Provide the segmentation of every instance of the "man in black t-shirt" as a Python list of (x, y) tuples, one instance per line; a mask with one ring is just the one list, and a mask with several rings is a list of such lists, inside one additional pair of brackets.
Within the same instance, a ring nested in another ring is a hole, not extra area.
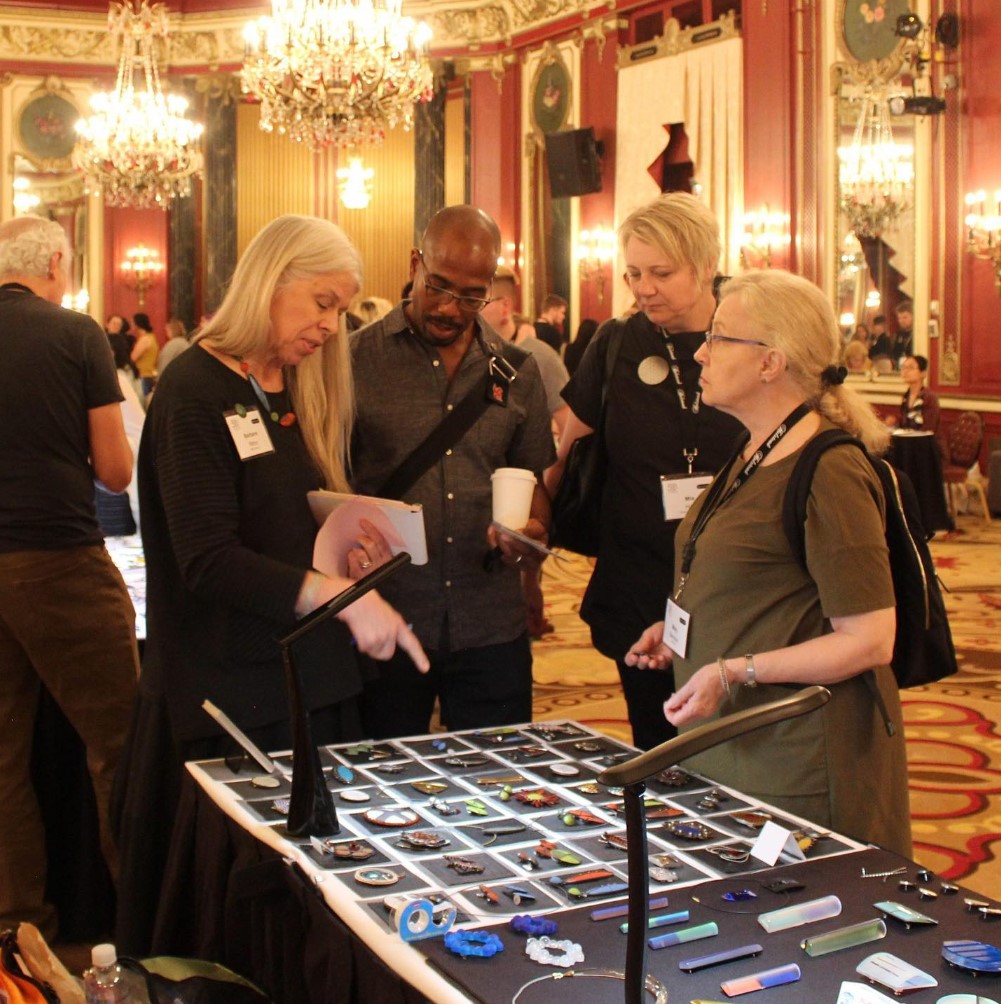
[(132, 459), (119, 404), (122, 398), (107, 336), (92, 319), (59, 306), (66, 289), (71, 254), (63, 229), (56, 223), (27, 215), (0, 224), (0, 334), (4, 353), (0, 377), (0, 631), (0, 929), (33, 921), (48, 939), (56, 934), (55, 910), (46, 900), (46, 838), (30, 774), (35, 716), (43, 684), (83, 741), (99, 814), (102, 850), (113, 876), (117, 860), (108, 827), (108, 809), (112, 781), (130, 719), (138, 669), (133, 607), (122, 578), (106, 552), (94, 510), (94, 478), (113, 491), (125, 490), (131, 477)]
[(543, 301), (539, 317), (535, 322), (536, 336), (542, 341), (547, 343), (556, 351), (562, 354), (562, 348), (566, 340), (564, 326), (568, 305), (564, 298), (556, 294), (548, 294)]

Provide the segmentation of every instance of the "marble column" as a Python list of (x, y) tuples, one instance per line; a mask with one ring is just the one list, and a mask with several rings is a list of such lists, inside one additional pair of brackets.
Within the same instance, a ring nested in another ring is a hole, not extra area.
[[(189, 331), (198, 322), (199, 314), (195, 301), (196, 281), (196, 214), (198, 181), (192, 178), (192, 192), (188, 196), (175, 198), (169, 208), (168, 271), (169, 279), (168, 302), (168, 317), (181, 319)], [(181, 86), (191, 108), (197, 109), (200, 103), (194, 89), (193, 81), (185, 80)]]
[(205, 170), (203, 190), (204, 212), (203, 252), (204, 256), (204, 280), (202, 311), (211, 312), (218, 308), (236, 264), (237, 252), (236, 131), (236, 98), (233, 88), (225, 85), (208, 91), (205, 103)]
[(433, 215), (444, 206), (445, 190), (445, 111), (446, 85), (444, 79), (436, 78), (434, 94), (432, 101), (416, 104), (414, 120), (415, 154), (414, 232), (414, 244), (418, 247), (425, 228)]

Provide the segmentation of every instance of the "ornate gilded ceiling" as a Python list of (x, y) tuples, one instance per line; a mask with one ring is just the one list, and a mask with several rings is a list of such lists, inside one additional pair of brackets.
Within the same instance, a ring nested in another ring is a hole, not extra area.
[[(561, 19), (588, 14), (606, 16), (617, 8), (616, 0), (487, 0), (483, 2), (455, 2), (451, 0), (418, 0), (404, 5), (407, 13), (427, 22), (433, 31), (432, 52), (453, 54), (508, 46), (517, 40), (517, 36)], [(10, 61), (19, 64), (63, 62), (114, 66), (118, 56), (108, 42), (106, 16), (99, 13), (75, 13), (45, 9), (44, 5), (29, 8), (0, 5), (0, 64)], [(241, 63), (243, 55), (242, 27), (268, 7), (259, 3), (238, 11), (228, 10), (213, 14), (171, 14), (170, 67), (232, 67)]]

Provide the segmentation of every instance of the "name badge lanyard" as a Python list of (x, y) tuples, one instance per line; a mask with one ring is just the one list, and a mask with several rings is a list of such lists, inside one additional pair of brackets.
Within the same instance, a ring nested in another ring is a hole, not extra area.
[(735, 456), (720, 473), (708, 492), (705, 503), (696, 518), (690, 535), (682, 550), (681, 574), (673, 599), (678, 604), (688, 579), (690, 570), (696, 551), (697, 541), (711, 518), (749, 479), (791, 428), (812, 410), (804, 403), (793, 410), (754, 453), (734, 480), (726, 487), (726, 476), (739, 452)]
[[(692, 475), (694, 459), (698, 455), (696, 430), (701, 402), (701, 392), (697, 389), (690, 394), (685, 386), (681, 368), (671, 336), (661, 329), (669, 359), (669, 370), (678, 399), (681, 412), (682, 446), (682, 453), (687, 463), (687, 474)], [(689, 408), (689, 396), (692, 400)]]

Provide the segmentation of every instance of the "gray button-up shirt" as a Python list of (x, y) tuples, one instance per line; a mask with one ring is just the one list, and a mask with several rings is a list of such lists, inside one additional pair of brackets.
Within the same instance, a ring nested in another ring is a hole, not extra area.
[[(526, 629), (526, 614), (517, 570), (506, 567), (490, 573), (482, 568), (492, 510), (491, 473), (499, 467), (527, 468), (538, 474), (554, 462), (555, 454), (546, 397), (536, 363), (529, 357), (521, 364), (504, 407), (490, 403), (469, 431), (404, 494), (406, 501), (423, 505), (429, 557), (428, 565), (406, 567), (379, 590), (412, 624), (423, 645), (430, 650), (459, 650), (512, 641)], [(351, 334), (357, 413), (352, 449), (352, 484), (358, 494), (376, 494), (381, 484), (472, 389), (484, 386), (489, 350), (500, 354), (502, 338), (481, 320), (482, 342), (475, 338), (450, 383), (437, 351), (410, 331), (400, 303), (384, 318)]]

